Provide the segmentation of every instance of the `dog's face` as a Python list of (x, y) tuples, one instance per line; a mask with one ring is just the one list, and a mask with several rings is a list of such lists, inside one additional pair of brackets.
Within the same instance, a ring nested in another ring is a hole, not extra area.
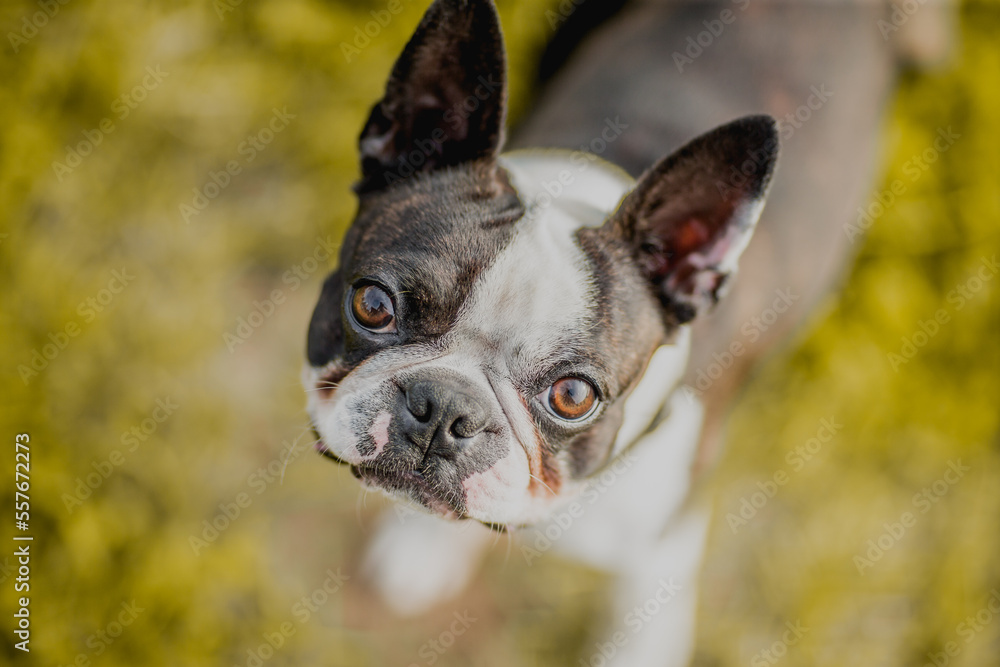
[[(541, 519), (553, 502), (570, 494), (611, 458), (629, 395), (643, 377), (655, 350), (673, 344), (683, 325), (714, 304), (753, 230), (777, 153), (776, 127), (769, 117), (748, 117), (705, 134), (651, 168), (615, 208), (618, 192), (596, 223), (558, 200), (545, 207), (524, 194), (534, 185), (499, 155), (504, 124), (505, 60), (498, 19), (490, 1), (436, 0), (393, 69), (384, 98), (374, 107), (360, 140), (362, 174), (357, 215), (343, 242), (338, 269), (326, 279), (308, 334), (306, 379), (310, 415), (324, 454), (349, 465), (361, 482), (416, 501), (434, 513), (500, 524), (519, 524)], [(659, 382), (676, 382), (684, 368), (679, 365)]]

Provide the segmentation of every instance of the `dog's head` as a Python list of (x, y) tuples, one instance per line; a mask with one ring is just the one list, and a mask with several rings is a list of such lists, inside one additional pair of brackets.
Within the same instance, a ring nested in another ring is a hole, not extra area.
[[(505, 55), (496, 11), (487, 0), (436, 0), (393, 68), (383, 99), (374, 108), (360, 138), (361, 170), (358, 213), (342, 244), (338, 269), (326, 279), (308, 333), (306, 380), (310, 416), (324, 453), (349, 465), (361, 482), (416, 501), (434, 513), (495, 523), (525, 523), (543, 517), (553, 502), (568, 495), (614, 455), (628, 398), (640, 381), (658, 372), (657, 385), (674, 386), (684, 363), (648, 365), (659, 347), (682, 358), (686, 352), (677, 342), (687, 323), (716, 302), (755, 226), (778, 151), (775, 124), (767, 117), (746, 117), (705, 134), (655, 165), (635, 185), (583, 154), (500, 157), (505, 115)], [(562, 187), (542, 187), (540, 174), (550, 173)]]

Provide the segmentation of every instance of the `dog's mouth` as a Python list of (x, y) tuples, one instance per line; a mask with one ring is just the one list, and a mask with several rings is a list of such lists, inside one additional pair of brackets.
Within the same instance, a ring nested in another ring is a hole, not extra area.
[(345, 465), (349, 465), (348, 462), (339, 457), (330, 450), (319, 436), (317, 431), (314, 429), (313, 431), (316, 435), (317, 439), (314, 445), (314, 450), (318, 452), (321, 455), (334, 461), (339, 464)]
[(465, 519), (464, 510), (459, 504), (450, 499), (432, 484), (422, 472), (417, 470), (409, 470), (403, 471), (355, 465), (350, 465), (352, 474), (365, 485), (393, 492), (399, 492), (415, 500), (433, 513), (448, 519)]
[(426, 477), (420, 470), (389, 470), (380, 467), (351, 464), (333, 453), (319, 437), (317, 432), (317, 440), (313, 448), (321, 455), (339, 464), (349, 466), (353, 475), (364, 485), (391, 492), (401, 493), (415, 500), (433, 513), (448, 519), (466, 519), (463, 507), (440, 492)]

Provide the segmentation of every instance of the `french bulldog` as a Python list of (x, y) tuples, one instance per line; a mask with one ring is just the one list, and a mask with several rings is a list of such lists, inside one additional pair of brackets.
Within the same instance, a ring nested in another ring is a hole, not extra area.
[[(645, 596), (691, 594), (670, 572), (696, 568), (705, 519), (678, 521), (673, 537), (661, 535), (665, 523), (684, 503), (701, 418), (697, 404), (678, 395), (690, 345), (689, 324), (723, 298), (759, 218), (778, 155), (778, 125), (766, 114), (741, 117), (703, 134), (651, 166), (637, 181), (595, 155), (580, 151), (504, 151), (507, 62), (498, 16), (491, 0), (435, 0), (394, 66), (385, 90), (360, 134), (361, 178), (355, 187), (359, 209), (341, 247), (338, 267), (326, 280), (309, 326), (304, 380), (319, 452), (349, 467), (362, 484), (420, 506), (433, 516), (514, 528), (542, 523), (573, 504), (600, 475), (615, 475), (599, 506), (559, 542), (585, 559), (626, 573), (622, 598), (641, 605)], [(403, 611), (422, 607), (463, 570), (439, 524), (409, 521), (406, 534), (422, 533), (438, 553), (421, 558), (404, 546), (413, 566), (391, 578), (414, 590), (386, 594)], [(617, 653), (622, 664), (641, 665), (688, 652), (689, 638), (664, 646), (661, 630), (643, 630), (657, 648), (635, 663), (627, 646)], [(690, 635), (690, 608), (679, 614), (659, 614), (653, 622)], [(608, 118), (603, 139), (611, 142), (619, 128)], [(375, 551), (398, 550), (393, 536)], [(429, 587), (409, 579), (431, 579)]]
[(702, 135), (653, 166), (637, 182), (592, 155), (551, 152), (502, 153), (505, 112), (505, 56), (498, 18), (491, 1), (438, 0), (432, 5), (391, 72), (384, 98), (374, 107), (360, 138), (362, 178), (356, 186), (359, 210), (343, 242), (338, 269), (326, 279), (308, 331), (306, 385), (311, 389), (308, 410), (325, 455), (348, 464), (363, 483), (409, 499), (442, 516), (502, 525), (523, 525), (543, 519), (632, 443), (621, 437), (629, 401), (646, 376), (654, 377), (661, 400), (669, 397), (683, 372), (687, 341), (685, 326), (721, 299), (760, 214), (779, 148), (775, 120), (762, 115), (741, 118)]
[[(576, 150), (519, 149), (505, 153), (506, 55), (498, 15), (491, 0), (434, 0), (390, 73), (384, 96), (373, 108), (359, 138), (360, 173), (357, 214), (342, 243), (337, 269), (326, 278), (307, 335), (307, 363), (302, 374), (319, 453), (350, 468), (363, 486), (383, 492), (424, 512), (399, 520), (389, 516), (375, 538), (367, 561), (370, 576), (387, 603), (400, 614), (415, 614), (459, 592), (473, 573), (476, 558), (493, 540), (491, 528), (521, 535), (528, 562), (549, 548), (609, 571), (618, 577), (614, 593), (618, 631), (596, 646), (602, 665), (687, 665), (693, 645), (695, 587), (709, 515), (703, 503), (689, 501), (706, 416), (697, 392), (682, 386), (694, 340), (724, 341), (733, 335), (708, 314), (736, 282), (737, 267), (760, 218), (787, 126), (764, 114), (745, 115), (708, 130), (645, 169), (636, 179), (596, 154), (620, 155), (635, 173), (636, 159), (658, 144), (614, 112), (585, 118), (587, 144), (574, 139), (574, 110), (614, 109), (602, 86), (615, 89), (629, 74), (617, 75), (606, 57), (575, 81), (586, 89), (587, 73), (602, 85), (547, 105), (531, 118), (523, 135)], [(819, 294), (842, 263), (845, 245), (832, 221), (837, 215), (817, 215), (813, 223), (787, 214), (789, 237), (808, 232), (813, 243), (795, 268), (812, 280), (794, 282), (798, 291)], [(890, 66), (860, 46), (853, 75), (869, 71), (864, 122), (854, 120), (851, 136), (869, 142), (877, 127), (877, 110)], [(851, 202), (865, 182), (865, 169), (844, 170), (853, 186), (824, 174), (830, 188), (815, 191)], [(644, 16), (619, 46), (627, 54), (636, 34), (657, 24)], [(701, 14), (671, 16), (686, 31), (700, 26)], [(758, 279), (747, 288), (770, 300), (771, 288)], [(649, 67), (674, 68), (668, 55), (648, 59)], [(794, 271), (770, 273), (769, 281), (790, 279)], [(828, 25), (830, 16), (814, 17), (816, 27)], [(697, 123), (697, 112), (676, 126)], [(630, 144), (621, 134), (637, 129)]]

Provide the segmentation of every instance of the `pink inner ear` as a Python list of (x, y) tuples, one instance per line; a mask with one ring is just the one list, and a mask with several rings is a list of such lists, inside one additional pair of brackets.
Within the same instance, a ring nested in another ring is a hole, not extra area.
[(708, 242), (711, 237), (711, 231), (707, 222), (698, 217), (691, 217), (679, 225), (674, 233), (670, 244), (678, 257), (685, 257)]
[(663, 244), (654, 243), (647, 256), (647, 269), (653, 278), (660, 281), (667, 280), (670, 285), (675, 285), (687, 278), (693, 271), (711, 266), (713, 261), (721, 261), (730, 247), (732, 239), (727, 232), (728, 216), (719, 211), (706, 213), (702, 212), (677, 220), (663, 222), (653, 226), (663, 230)]
[[(741, 234), (736, 226), (722, 226), (716, 232), (714, 238), (709, 235), (704, 224), (699, 219), (693, 219), (683, 226), (685, 239), (694, 239), (700, 234), (704, 234), (700, 241), (681, 246), (678, 242), (678, 254), (666, 277), (666, 288), (674, 293), (700, 297), (711, 297), (711, 301), (716, 300), (716, 292), (726, 280), (727, 274), (717, 270), (723, 263)], [(687, 231), (696, 227), (697, 232)]]

